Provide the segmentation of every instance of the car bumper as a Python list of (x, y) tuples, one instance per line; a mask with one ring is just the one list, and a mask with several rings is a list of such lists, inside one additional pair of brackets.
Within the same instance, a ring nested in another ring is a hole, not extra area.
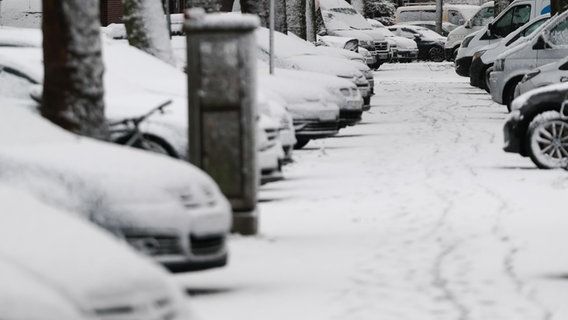
[(475, 87), (482, 88), (483, 88), (483, 84), (482, 79), (486, 78), (485, 77), (485, 72), (489, 66), (488, 64), (484, 64), (480, 58), (475, 59), (477, 60), (472, 61), (469, 71), (470, 83), (470, 85)]
[(340, 117), (339, 126), (342, 128), (346, 126), (353, 125), (361, 121), (362, 117), (362, 112), (364, 111), (360, 108), (359, 110), (341, 110), (340, 113)]
[(411, 60), (409, 61), (416, 60), (418, 57), (418, 49), (414, 49), (416, 50), (399, 50), (397, 53), (397, 59), (400, 60)]
[(455, 61), (455, 70), (458, 75), (466, 77), (469, 77), (469, 72), (471, 65), (472, 61), (472, 57), (470, 56), (468, 57), (463, 57)]
[(516, 153), (521, 153), (521, 145), (522, 141), (519, 137), (517, 130), (519, 124), (521, 120), (521, 113), (517, 110), (515, 110), (510, 113), (505, 122), (504, 129), (503, 127), (504, 135), (504, 144), (503, 149), (505, 152)]
[(339, 120), (338, 119), (331, 121), (313, 121), (307, 120), (299, 121), (295, 121), (294, 125), (296, 129), (295, 133), (297, 139), (315, 139), (329, 137), (337, 134), (339, 129)]

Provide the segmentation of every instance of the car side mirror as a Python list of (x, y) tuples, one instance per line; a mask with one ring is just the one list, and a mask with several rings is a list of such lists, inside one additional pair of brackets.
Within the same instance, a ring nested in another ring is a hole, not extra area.
[(414, 35), (414, 40), (417, 41), (421, 41), (422, 39), (423, 38), (419, 35)]
[(471, 29), (473, 25), (473, 24), (472, 20), (467, 20), (464, 26), (467, 29)]
[(492, 37), (492, 36), (495, 32), (495, 28), (493, 24), (494, 23), (489, 23), (487, 26), (487, 33), (486, 31), (487, 36)]
[(546, 48), (547, 46), (547, 45), (546, 41), (542, 35), (540, 35), (537, 40), (535, 44), (533, 45), (533, 49), (538, 50), (542, 50)]
[(327, 36), (328, 34), (326, 29), (323, 29), (319, 31), (318, 34), (320, 36)]

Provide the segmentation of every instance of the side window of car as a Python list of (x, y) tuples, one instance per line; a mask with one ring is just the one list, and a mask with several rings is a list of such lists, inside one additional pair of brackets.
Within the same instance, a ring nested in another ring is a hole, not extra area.
[(405, 28), (401, 28), (401, 35), (406, 38), (413, 39), (414, 39), (414, 32), (412, 30)]
[(465, 20), (461, 14), (456, 10), (448, 10), (448, 22), (449, 22), (456, 25), (460, 25), (464, 23), (465, 21)]
[(0, 97), (7, 98), (30, 99), (30, 95), (32, 92), (35, 85), (31, 80), (15, 71), (11, 69), (0, 66)]
[(519, 27), (523, 25), (529, 20), (531, 8), (530, 4), (514, 6), (513, 8), (505, 13), (499, 20), (495, 22), (494, 27), (495, 34), (500, 37), (504, 37)]
[(565, 46), (568, 45), (568, 19), (566, 19), (560, 23), (553, 28), (550, 32), (549, 37), (549, 42), (550, 42), (555, 45)]
[(486, 25), (493, 19), (494, 15), (494, 8), (492, 7), (486, 7), (479, 11), (472, 19), (472, 25), (475, 26), (484, 26)]

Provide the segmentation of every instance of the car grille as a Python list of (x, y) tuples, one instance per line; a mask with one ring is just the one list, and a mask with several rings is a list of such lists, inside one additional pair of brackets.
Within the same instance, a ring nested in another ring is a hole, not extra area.
[(130, 233), (125, 233), (125, 237), (128, 243), (138, 250), (142, 252), (152, 256), (163, 255), (178, 254), (182, 253), (181, 245), (177, 236), (167, 235), (154, 235)]
[(217, 253), (223, 249), (225, 241), (225, 238), (222, 236), (195, 237), (194, 235), (190, 236), (191, 252), (196, 255), (206, 255), (213, 254)]
[(377, 51), (387, 51), (388, 49), (388, 43), (385, 41), (375, 41), (374, 43), (376, 52)]
[(265, 129), (266, 134), (269, 141), (271, 141), (275, 140), (278, 136), (278, 129)]
[(150, 299), (144, 302), (139, 302), (129, 305), (120, 305), (105, 307), (98, 307), (93, 310), (97, 319), (106, 320), (130, 320), (134, 319), (141, 320), (172, 320), (177, 319), (179, 315), (175, 309), (174, 304), (170, 298), (166, 297)]

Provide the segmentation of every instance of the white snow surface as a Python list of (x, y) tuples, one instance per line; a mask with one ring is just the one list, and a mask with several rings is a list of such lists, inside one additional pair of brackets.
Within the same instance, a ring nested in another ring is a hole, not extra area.
[(385, 64), (375, 74), (376, 93), (370, 111), (364, 114), (362, 123), (341, 131), (336, 137), (312, 141), (302, 150), (296, 150), (294, 163), (284, 168), (285, 180), (262, 186), (260, 193), (260, 235), (253, 237), (232, 236), (230, 243), (232, 257), (230, 265), (223, 269), (175, 276), (178, 283), (188, 288), (196, 312), (208, 319), (297, 319), (476, 320), (497, 319), (501, 320), (568, 319), (566, 275), (568, 271), (566, 197), (568, 186), (568, 173), (563, 170), (538, 170), (529, 159), (501, 151), (506, 108), (493, 102), (484, 91), (470, 87), (467, 79), (457, 76), (451, 63), (413, 63), (409, 64)]

